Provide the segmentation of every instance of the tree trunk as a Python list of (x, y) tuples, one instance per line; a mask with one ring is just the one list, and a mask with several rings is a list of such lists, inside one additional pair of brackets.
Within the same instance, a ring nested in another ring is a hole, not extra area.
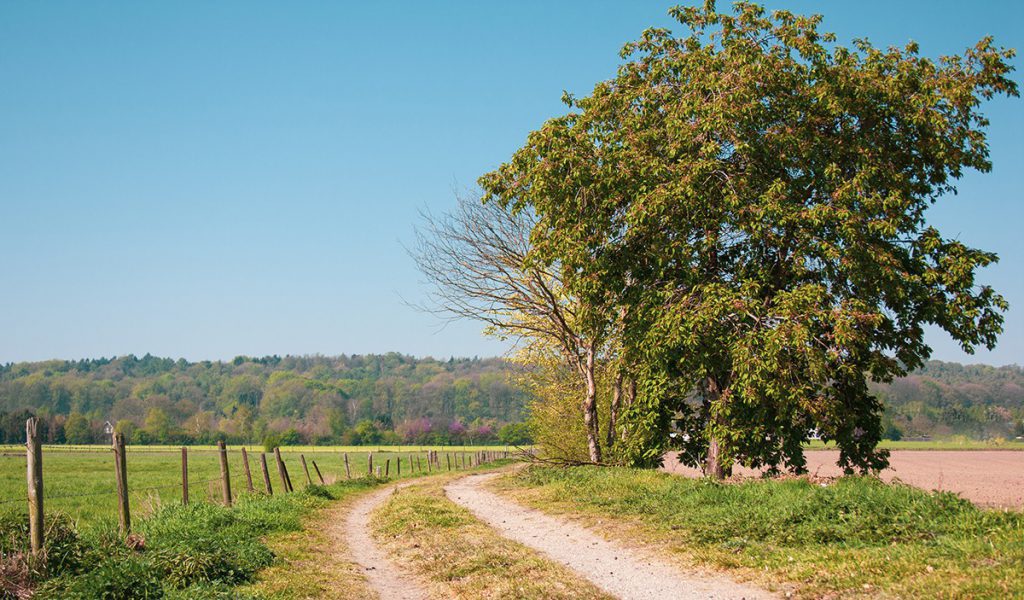
[(597, 388), (595, 372), (595, 360), (593, 346), (587, 348), (586, 361), (584, 367), (584, 376), (586, 383), (586, 395), (583, 406), (584, 420), (587, 432), (588, 451), (590, 461), (594, 463), (601, 463), (600, 437), (597, 407)]
[(706, 382), (705, 398), (708, 404), (709, 422), (708, 449), (705, 464), (704, 475), (717, 481), (725, 478), (723, 451), (719, 437), (715, 431), (717, 423), (714, 414), (721, 397), (721, 389), (718, 381), (712, 377), (707, 377)]
[[(632, 406), (636, 397), (636, 382), (634, 378), (629, 378), (624, 391), (625, 401), (625, 407), (628, 408)], [(625, 443), (627, 436), (627, 430), (624, 426), (621, 431), (620, 438)]]
[(613, 384), (612, 397), (610, 409), (610, 414), (606, 445), (610, 448), (614, 445), (616, 436), (618, 415), (619, 414), (622, 392), (623, 376), (621, 370), (617, 369)]

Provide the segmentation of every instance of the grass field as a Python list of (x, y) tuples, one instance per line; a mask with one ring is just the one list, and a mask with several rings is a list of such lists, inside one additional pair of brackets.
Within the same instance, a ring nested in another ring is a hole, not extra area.
[[(87, 522), (116, 516), (116, 489), (112, 452), (107, 446), (45, 446), (43, 453), (45, 511), (63, 512), (77, 520)], [(445, 454), (467, 454), (480, 450), (498, 451), (504, 448), (478, 446), (449, 448), (409, 447), (282, 447), (282, 456), (296, 491), (306, 485), (299, 454), (305, 454), (313, 482), (318, 481), (311, 461), (316, 463), (327, 482), (346, 478), (342, 454), (348, 453), (352, 478), (367, 476), (368, 452), (374, 452), (374, 464), (383, 467), (390, 458), (390, 477), (397, 478), (397, 458), (402, 458), (402, 476), (410, 475), (409, 458), (420, 457), (421, 468), (426, 469), (425, 450), (432, 449), (441, 451), (441, 465), (446, 466)], [(181, 502), (181, 478), (180, 447), (129, 446), (126, 459), (132, 514), (141, 516), (152, 513), (158, 506)], [(27, 512), (26, 491), (26, 461), (23, 447), (10, 446), (0, 449), (0, 512)], [(210, 500), (219, 501), (221, 497), (219, 459), (215, 447), (189, 447), (190, 499), (195, 501)], [(229, 447), (229, 467), (233, 492), (236, 497), (247, 493), (241, 454), (237, 447)], [(250, 467), (257, 491), (263, 488), (259, 459), (260, 447), (251, 447), (249, 451)], [(281, 492), (281, 484), (272, 455), (266, 455), (274, 492)]]
[(930, 493), (906, 486), (886, 484), (871, 478), (844, 478), (823, 486), (804, 479), (755, 480), (726, 484), (629, 469), (580, 467), (572, 469), (532, 468), (503, 480), (502, 488), (520, 501), (549, 512), (571, 514), (610, 535), (644, 545), (683, 564), (728, 570), (735, 576), (789, 591), (800, 597), (958, 597), (991, 598), (1024, 597), (1024, 512), (979, 509), (950, 493)]

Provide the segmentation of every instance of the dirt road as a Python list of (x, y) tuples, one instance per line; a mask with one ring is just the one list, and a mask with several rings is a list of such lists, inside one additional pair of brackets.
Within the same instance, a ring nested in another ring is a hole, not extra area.
[(369, 523), (370, 515), (376, 507), (385, 502), (390, 494), (400, 486), (392, 485), (362, 497), (353, 505), (345, 520), (345, 545), (349, 551), (351, 560), (359, 565), (369, 584), (382, 600), (425, 600), (427, 596), (422, 587), (398, 565), (394, 564), (375, 542), (369, 532)]
[(770, 593), (714, 574), (680, 572), (679, 568), (668, 565), (640, 550), (626, 547), (608, 540), (579, 525), (519, 505), (482, 488), (483, 484), (499, 474), (465, 476), (446, 486), (444, 491), (452, 501), (467, 508), (478, 518), (492, 526), (502, 535), (541, 552), (549, 558), (571, 568), (608, 593), (624, 599), (736, 599), (775, 598)]
[[(989, 507), (1024, 508), (1024, 452), (992, 450), (962, 451), (929, 450), (915, 451), (892, 451), (890, 459), (891, 468), (881, 473), (882, 479), (888, 481), (897, 480), (927, 490), (952, 491), (980, 506)], [(843, 474), (836, 464), (839, 451), (818, 450), (806, 452), (809, 473), (828, 477), (839, 476)], [(666, 457), (664, 471), (689, 476), (701, 476), (700, 470), (681, 466), (674, 456)], [(739, 467), (734, 474), (741, 477), (760, 476), (759, 471)]]

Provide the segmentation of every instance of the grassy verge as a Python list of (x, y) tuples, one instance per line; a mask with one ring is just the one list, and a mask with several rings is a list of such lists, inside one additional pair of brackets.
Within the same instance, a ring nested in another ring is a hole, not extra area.
[(352, 493), (324, 510), (318, 510), (307, 516), (300, 530), (276, 533), (267, 539), (267, 544), (277, 557), (274, 564), (258, 573), (254, 582), (239, 589), (241, 594), (269, 600), (319, 599), (372, 600), (377, 597), (369, 590), (358, 566), (348, 561), (332, 529), (344, 523), (345, 512), (356, 494)]
[(1, 594), (34, 588), (36, 598), (118, 598), (235, 598), (258, 595), (238, 591), (235, 587), (253, 580), (257, 573), (275, 562), (275, 553), (264, 539), (303, 530), (304, 520), (334, 500), (354, 494), (377, 483), (366, 478), (327, 486), (312, 486), (297, 493), (270, 497), (244, 496), (233, 509), (198, 501), (187, 506), (169, 505), (158, 509), (150, 516), (135, 522), (134, 533), (127, 541), (117, 534), (114, 522), (102, 518), (78, 529), (69, 518), (51, 514), (47, 534), (47, 561), (34, 561), (27, 553), (27, 525), (21, 515), (9, 512), (0, 521), (0, 550), (4, 559), (0, 567)]
[(731, 570), (739, 579), (754, 580), (775, 588), (783, 584), (801, 597), (849, 597), (862, 596), (1007, 598), (1024, 596), (1024, 513), (981, 510), (949, 493), (931, 493), (900, 485), (888, 485), (869, 478), (844, 478), (824, 486), (801, 479), (720, 484), (646, 471), (612, 468), (582, 468), (566, 469), (534, 467), (502, 479), (498, 487), (520, 501), (549, 512), (575, 514), (613, 536), (654, 546), (680, 563)]
[(409, 565), (418, 576), (432, 586), (439, 597), (461, 598), (466, 600), (501, 598), (532, 599), (604, 599), (609, 597), (567, 569), (545, 559), (526, 547), (505, 538), (445, 497), (442, 486), (452, 478), (445, 476), (399, 490), (374, 514), (371, 524), (374, 534), (388, 551), (397, 556), (400, 564)]

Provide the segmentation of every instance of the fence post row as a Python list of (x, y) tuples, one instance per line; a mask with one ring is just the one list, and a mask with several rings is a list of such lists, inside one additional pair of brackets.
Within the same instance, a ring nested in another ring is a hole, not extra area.
[(115, 474), (117, 486), (118, 505), (119, 515), (119, 529), (122, 535), (127, 535), (130, 530), (130, 515), (125, 448), (125, 439), (123, 433), (114, 432), (112, 448), (114, 454), (115, 464)]
[(232, 506), (232, 496), (230, 484), (229, 469), (227, 457), (227, 450), (224, 441), (218, 441), (218, 448), (220, 459), (220, 467), (222, 483), (222, 489), (223, 501), (225, 506)]
[(265, 490), (266, 493), (271, 496), (273, 495), (273, 491), (272, 487), (266, 459), (265, 453), (261, 452), (260, 455), (260, 460)]
[(241, 451), (243, 462), (243, 467), (246, 478), (247, 488), (247, 492), (253, 493), (255, 490), (251, 473), (249, 461), (246, 448), (242, 445)]
[(31, 551), (34, 556), (39, 556), (43, 549), (43, 536), (44, 518), (43, 495), (42, 450), (38, 434), (38, 419), (34, 417), (26, 420), (26, 447), (30, 537)]
[(181, 459), (182, 481), (182, 501), (183, 505), (188, 505), (189, 501), (188, 461), (187, 447), (181, 447)]

